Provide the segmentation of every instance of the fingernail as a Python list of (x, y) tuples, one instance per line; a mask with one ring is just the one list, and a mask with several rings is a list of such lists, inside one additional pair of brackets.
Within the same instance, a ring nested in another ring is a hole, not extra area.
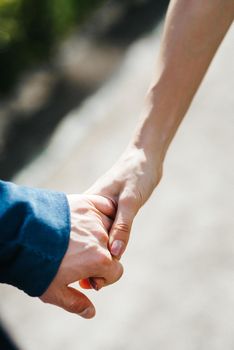
[(124, 248), (124, 244), (123, 241), (117, 240), (116, 240), (112, 243), (111, 248), (111, 253), (112, 255), (117, 257), (121, 256), (122, 253)]
[(93, 289), (95, 289), (97, 292), (99, 290), (98, 286), (96, 282), (93, 278), (89, 278), (89, 282)]
[(94, 310), (92, 306), (90, 306), (84, 310), (80, 313), (79, 314), (80, 316), (86, 318), (90, 318), (94, 316)]

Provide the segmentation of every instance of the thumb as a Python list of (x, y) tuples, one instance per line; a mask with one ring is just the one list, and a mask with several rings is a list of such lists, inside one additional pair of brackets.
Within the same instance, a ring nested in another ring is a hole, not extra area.
[(126, 248), (129, 239), (130, 233), (131, 228), (133, 220), (136, 214), (136, 211), (134, 207), (130, 205), (126, 199), (120, 199), (118, 205), (117, 213), (109, 235), (109, 249), (112, 255), (118, 258), (120, 258)]
[(84, 294), (77, 290), (71, 287), (65, 287), (62, 292), (59, 302), (58, 306), (62, 307), (64, 309), (69, 312), (77, 314), (84, 318), (88, 319), (94, 317), (95, 315), (95, 310), (94, 306), (91, 302)]

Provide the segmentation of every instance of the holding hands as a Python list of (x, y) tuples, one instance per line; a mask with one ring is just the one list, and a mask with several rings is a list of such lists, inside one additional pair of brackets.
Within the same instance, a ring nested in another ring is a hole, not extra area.
[(103, 286), (111, 284), (117, 281), (121, 276), (123, 272), (123, 268), (119, 261), (113, 258), (108, 249), (108, 231), (112, 224), (112, 219), (115, 213), (115, 208), (113, 204), (109, 199), (95, 195), (69, 195), (68, 199), (71, 215), (71, 230), (69, 246), (60, 266), (57, 274), (47, 290), (41, 297), (42, 302), (50, 303), (61, 307), (70, 312), (78, 314), (85, 318), (92, 318), (95, 314), (95, 308), (89, 299), (81, 292), (69, 286), (72, 283), (79, 281), (84, 288), (88, 287), (87, 283), (85, 279), (92, 277), (96, 277), (98, 282)]
[(147, 200), (160, 180), (162, 171), (160, 162), (156, 162), (156, 157), (152, 157), (142, 148), (131, 145), (126, 150), (114, 166), (91, 187), (87, 193), (95, 194), (109, 198), (116, 203), (117, 210), (116, 215), (109, 234), (109, 248), (112, 255), (119, 259), (126, 248), (128, 242), (132, 224), (135, 217), (140, 208)]
[(57, 274), (47, 290), (41, 297), (41, 301), (59, 306), (70, 312), (78, 314), (85, 318), (92, 318), (95, 314), (95, 308), (91, 301), (82, 293), (76, 289), (69, 285), (79, 281), (81, 287), (85, 289), (93, 288), (98, 290), (119, 280), (123, 272), (123, 268), (119, 260), (127, 245), (133, 220), (139, 209), (149, 197), (160, 178), (160, 172), (153, 166), (154, 162), (149, 162), (144, 151), (135, 147), (129, 147), (116, 164), (83, 195), (71, 195), (67, 197), (70, 208), (71, 226), (70, 242)]
[(160, 178), (161, 174), (153, 162), (149, 162), (144, 151), (135, 147), (129, 147), (116, 164), (83, 195), (69, 195), (68, 200), (70, 208), (71, 226), (70, 242), (57, 274), (47, 290), (41, 297), (41, 301), (59, 306), (70, 312), (78, 314), (85, 318), (92, 318), (95, 314), (95, 308), (91, 301), (82, 293), (68, 285), (79, 281), (81, 287), (85, 289), (93, 288), (98, 290), (119, 280), (123, 272), (123, 268), (119, 260), (127, 245), (133, 220), (138, 211), (149, 197)]
[(123, 267), (119, 261), (126, 248), (134, 218), (141, 207), (148, 199), (162, 177), (163, 162), (168, 148), (221, 42), (233, 21), (234, 15), (234, 1), (215, 0), (203, 1), (171, 0), (168, 10), (156, 69), (146, 97), (142, 114), (128, 147), (111, 169), (103, 176), (83, 195), (67, 195), (69, 209), (64, 194), (19, 186), (0, 180), (0, 282), (10, 284), (23, 290), (31, 296), (39, 296), (43, 302), (53, 304), (88, 319), (95, 315), (95, 307), (85, 294), (70, 286), (78, 281), (83, 289), (93, 288), (97, 290), (119, 280), (123, 273)]
[(184, 117), (217, 49), (231, 24), (233, 19), (234, 5), (232, 1), (209, 0), (204, 8), (204, 2), (200, 1), (172, 0), (168, 9), (161, 47), (155, 73), (146, 97), (142, 115), (138, 123), (130, 144), (115, 165), (103, 176), (83, 195), (68, 196), (71, 212), (71, 234), (69, 247), (55, 278), (48, 289), (41, 297), (43, 301), (58, 305), (71, 312), (77, 313), (86, 318), (94, 317), (95, 309), (90, 300), (83, 294), (68, 285), (79, 280), (82, 288), (90, 288), (90, 280), (92, 285), (96, 289), (115, 282), (122, 276), (123, 268), (119, 261), (127, 245), (133, 220), (140, 208), (147, 200), (161, 179), (163, 163), (167, 150), (181, 122)]

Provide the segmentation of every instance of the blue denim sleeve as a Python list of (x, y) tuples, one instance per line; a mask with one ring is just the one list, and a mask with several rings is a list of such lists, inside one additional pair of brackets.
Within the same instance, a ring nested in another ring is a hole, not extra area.
[(29, 188), (12, 184), (12, 183), (0, 181), (0, 282), (10, 284), (21, 289), (31, 296), (40, 296), (45, 291), (56, 274), (60, 264), (67, 249), (70, 235), (70, 215), (69, 206), (65, 194), (46, 190)]

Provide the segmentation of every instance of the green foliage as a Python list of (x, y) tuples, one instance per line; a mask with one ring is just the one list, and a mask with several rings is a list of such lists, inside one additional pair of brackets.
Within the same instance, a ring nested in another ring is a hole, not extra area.
[(20, 1), (12, 0), (0, 0), (0, 48), (2, 51), (2, 48), (6, 47), (11, 42), (14, 37), (19, 36), (20, 32), (19, 23), (14, 19), (17, 17), (17, 13)]
[(86, 16), (105, 0), (0, 0), (0, 65), (1, 69), (0, 84), (0, 91), (4, 91), (11, 87), (19, 72), (26, 67), (47, 58), (50, 54), (53, 47), (62, 38), (76, 25), (83, 21)]

